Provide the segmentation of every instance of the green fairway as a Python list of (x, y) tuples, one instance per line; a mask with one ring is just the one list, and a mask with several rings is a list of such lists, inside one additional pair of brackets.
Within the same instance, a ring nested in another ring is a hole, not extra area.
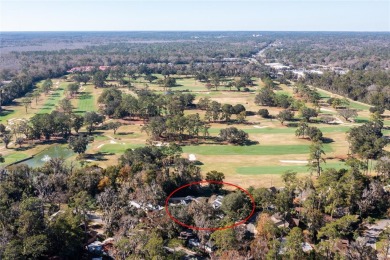
[[(202, 145), (200, 146), (187, 146), (183, 147), (183, 152), (188, 153), (192, 153), (206, 155), (273, 155), (296, 154), (305, 154), (309, 153), (309, 145), (285, 145), (265, 146), (261, 145), (245, 146), (221, 145)], [(324, 151), (327, 153), (333, 151), (329, 144), (324, 144)]]
[(367, 110), (371, 107), (370, 105), (362, 104), (357, 102), (351, 101), (349, 107), (352, 108), (362, 110)]
[(352, 127), (348, 126), (333, 126), (329, 127), (317, 127), (324, 133), (338, 133), (340, 132), (345, 133)]
[[(305, 173), (309, 172), (309, 168), (305, 165), (285, 165), (281, 166), (265, 166), (243, 167), (238, 167), (236, 170), (237, 173), (245, 175), (252, 175), (273, 174), (281, 174), (285, 172), (290, 170), (294, 171), (298, 173)], [(329, 168), (333, 168), (340, 169), (347, 166), (342, 162), (333, 162), (331, 163), (323, 164), (322, 167), (324, 169)]]
[(83, 88), (86, 89), (82, 92), (78, 98), (77, 102), (77, 106), (75, 110), (76, 113), (80, 114), (84, 114), (85, 112), (96, 111), (97, 109), (94, 101), (94, 97), (92, 93), (93, 89), (92, 85), (90, 85)]
[(355, 123), (363, 123), (361, 124), (366, 123), (369, 121), (369, 118), (367, 117), (357, 117), (354, 119)]
[(16, 110), (7, 110), (3, 109), (0, 113), (0, 123), (6, 123), (7, 121), (8, 120), (15, 117), (15, 114)]
[(64, 98), (65, 86), (69, 83), (61, 83), (59, 87), (54, 90), (53, 90), (51, 94), (49, 94), (49, 97), (37, 114), (49, 113), (53, 111), (56, 107), (57, 106), (59, 101)]

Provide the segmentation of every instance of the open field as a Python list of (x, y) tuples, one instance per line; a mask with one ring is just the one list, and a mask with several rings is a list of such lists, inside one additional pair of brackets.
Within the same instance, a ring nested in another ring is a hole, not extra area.
[[(310, 140), (295, 137), (295, 127), (287, 127), (276, 120), (264, 119), (257, 115), (252, 115), (247, 117), (248, 124), (211, 123), (210, 136), (217, 136), (220, 130), (227, 127), (234, 126), (243, 130), (249, 134), (249, 140), (259, 142), (253, 145), (243, 146), (209, 144), (191, 145), (183, 146), (183, 156), (186, 157), (190, 154), (195, 154), (203, 173), (213, 170), (217, 170), (225, 173), (227, 181), (246, 187), (250, 185), (257, 186), (281, 185), (280, 175), (284, 172), (290, 170), (298, 172), (300, 176), (309, 174), (309, 170), (305, 163), (299, 163), (308, 159)], [(145, 132), (141, 131), (142, 126), (140, 122), (129, 121), (127, 125), (122, 125), (114, 136), (113, 130), (99, 130), (94, 133), (94, 141), (88, 146), (87, 154), (99, 156), (99, 159), (88, 162), (105, 167), (117, 163), (120, 156), (126, 149), (144, 146), (148, 137)], [(355, 123), (345, 122), (335, 125), (330, 125), (319, 123), (311, 123), (310, 125), (319, 127), (329, 142), (324, 144), (327, 160), (323, 167), (341, 168), (348, 151), (348, 143), (346, 139), (346, 132), (352, 127), (365, 122), (369, 119), (368, 105), (355, 102), (351, 102), (351, 107), (358, 109), (359, 116)], [(206, 89), (205, 84), (188, 77), (178, 77), (177, 82), (179, 86), (172, 88), (172, 90), (187, 90), (196, 95), (195, 104), (201, 97), (207, 97), (220, 103), (243, 104), (248, 111), (257, 112), (261, 107), (254, 104), (254, 95), (263, 84), (260, 80), (255, 81), (255, 86), (249, 88), (253, 92), (240, 92), (220, 86), (217, 91)], [(26, 115), (24, 106), (16, 101), (14, 105), (5, 107), (5, 111), (0, 118), (0, 122), (6, 124), (8, 119), (19, 118), (28, 118), (37, 113), (49, 113), (56, 108), (57, 102), (66, 96), (66, 87), (69, 82), (53, 78), (54, 87), (52, 92), (47, 95), (42, 94), (37, 103), (33, 102)], [(89, 82), (86, 86), (82, 85), (78, 95), (71, 100), (75, 113), (82, 114), (88, 111), (98, 111), (97, 100), (103, 89), (96, 89)], [(17, 151), (14, 144), (10, 144), (10, 149), (0, 148), (0, 152), (4, 155), (6, 165), (32, 156), (55, 144), (36, 145), (24, 144), (24, 151)], [(149, 89), (163, 93), (163, 89), (155, 83), (148, 83), (141, 78), (131, 82), (137, 87), (143, 87), (148, 84)], [(280, 85), (277, 92), (293, 96), (292, 86)], [(336, 111), (330, 107), (326, 107), (322, 113), (337, 115)], [(267, 108), (273, 116), (282, 109), (273, 107)], [(318, 90), (324, 99), (334, 95), (322, 90)], [(189, 110), (184, 114), (199, 113), (202, 118), (205, 111)], [(132, 93), (126, 88), (120, 88), (123, 92)], [(75, 160), (77, 155), (72, 155), (68, 160)], [(390, 125), (388, 117), (385, 121), (385, 125)], [(384, 134), (390, 135), (390, 130), (385, 130)], [(385, 115), (390, 115), (388, 110)], [(82, 127), (81, 132), (86, 130)], [(161, 75), (156, 75), (161, 79)]]

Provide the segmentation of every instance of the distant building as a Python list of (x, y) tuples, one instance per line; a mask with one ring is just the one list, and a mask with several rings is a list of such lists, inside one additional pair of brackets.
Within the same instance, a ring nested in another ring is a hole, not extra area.
[[(79, 67), (74, 67), (67, 71), (69, 73), (86, 72), (90, 72), (94, 70), (95, 68), (95, 66), (77, 66)], [(110, 66), (99, 66), (98, 69), (102, 71), (104, 71), (110, 68)]]

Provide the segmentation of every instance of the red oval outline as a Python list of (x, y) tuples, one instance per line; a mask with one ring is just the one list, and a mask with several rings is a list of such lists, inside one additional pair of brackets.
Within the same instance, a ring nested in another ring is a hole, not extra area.
[[(233, 228), (242, 224), (243, 224), (252, 217), (255, 211), (256, 206), (255, 205), (255, 201), (252, 195), (246, 190), (237, 185), (231, 183), (218, 181), (207, 180), (203, 180), (201, 181), (188, 183), (188, 184), (181, 186), (172, 192), (170, 193), (165, 202), (165, 208), (166, 212), (171, 219), (178, 224), (185, 227), (190, 228), (188, 229), (198, 230), (213, 231), (229, 229), (229, 228)], [(234, 225), (224, 227), (216, 228), (204, 228), (188, 225), (186, 224), (181, 222), (171, 215), (168, 208), (168, 203), (173, 194), (180, 190), (184, 188), (193, 185), (200, 184), (202, 183), (207, 183), (224, 184), (232, 186), (237, 188), (246, 193), (251, 200), (252, 208), (252, 210), (248, 217), (247, 217), (243, 220), (234, 224)]]

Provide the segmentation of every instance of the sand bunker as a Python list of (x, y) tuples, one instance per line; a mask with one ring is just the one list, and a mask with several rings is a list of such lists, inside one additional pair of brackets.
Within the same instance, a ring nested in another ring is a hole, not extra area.
[(193, 154), (189, 154), (188, 158), (190, 162), (191, 161), (196, 161), (197, 159), (195, 155)]
[(306, 160), (278, 160), (282, 163), (291, 163), (302, 164), (306, 164), (309, 162)]
[(256, 125), (253, 127), (257, 128), (261, 128), (259, 129), (263, 128), (267, 128), (269, 126), (262, 126)]

